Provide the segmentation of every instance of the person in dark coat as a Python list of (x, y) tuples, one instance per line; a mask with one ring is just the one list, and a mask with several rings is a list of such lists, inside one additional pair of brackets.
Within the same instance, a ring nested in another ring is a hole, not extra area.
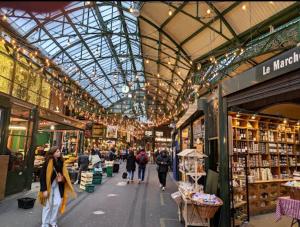
[(164, 192), (166, 185), (166, 183), (167, 173), (169, 169), (170, 163), (170, 158), (168, 154), (164, 149), (158, 156), (156, 162), (158, 166), (158, 175), (161, 188)]
[(89, 162), (89, 153), (87, 149), (86, 151), (85, 149), (84, 154), (80, 155), (78, 159), (78, 164), (79, 170), (77, 180), (74, 184), (80, 184), (81, 175), (82, 171), (86, 171), (88, 170)]
[(128, 179), (127, 183), (132, 182), (133, 182), (134, 174), (136, 167), (136, 158), (133, 151), (130, 151), (128, 156), (127, 158), (126, 169), (128, 173)]

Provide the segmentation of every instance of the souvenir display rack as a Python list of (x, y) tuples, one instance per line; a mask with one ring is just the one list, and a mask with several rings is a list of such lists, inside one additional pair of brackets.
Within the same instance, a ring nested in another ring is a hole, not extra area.
[[(276, 198), (287, 194), (286, 189), (280, 185), (287, 181), (291, 180), (293, 173), (300, 170), (300, 143), (299, 122), (291, 120), (276, 117), (261, 115), (255, 115), (236, 113), (230, 113), (229, 120), (229, 140), (232, 175), (232, 185), (235, 190), (233, 190), (233, 197), (242, 199), (234, 201), (232, 206), (237, 214), (244, 205), (244, 210), (249, 203), (250, 215), (254, 215), (263, 213), (272, 212), (276, 209)], [(247, 195), (245, 195), (245, 188), (249, 189)], [(237, 223), (241, 221), (236, 219)], [(239, 184), (236, 179), (240, 180)]]
[[(181, 152), (177, 154), (180, 158), (179, 163), (179, 170), (182, 174), (183, 181), (179, 185), (179, 191), (181, 195), (182, 201), (179, 206), (178, 212), (181, 220), (181, 215), (185, 223), (185, 227), (190, 225), (195, 226), (209, 226), (209, 219), (203, 218), (197, 215), (190, 215), (194, 213), (194, 207), (192, 202), (190, 199), (192, 194), (196, 192), (203, 192), (203, 186), (198, 184), (198, 181), (201, 177), (206, 175), (204, 165), (204, 160), (207, 156), (203, 152), (203, 145), (202, 150), (194, 149), (186, 149)], [(192, 179), (193, 183), (187, 182), (189, 177)], [(193, 218), (190, 217), (193, 216)]]

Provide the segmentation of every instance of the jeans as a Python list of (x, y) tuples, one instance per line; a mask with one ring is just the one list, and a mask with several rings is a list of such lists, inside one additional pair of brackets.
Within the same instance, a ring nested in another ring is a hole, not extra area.
[(43, 207), (42, 214), (42, 227), (48, 227), (49, 225), (54, 226), (58, 225), (57, 224), (57, 218), (58, 214), (62, 199), (60, 193), (58, 183), (54, 180), (51, 186), (51, 191), (45, 207)]
[(166, 185), (167, 172), (158, 172), (159, 181), (162, 185), (164, 188)]
[(145, 166), (143, 167), (139, 166), (138, 169), (138, 179), (142, 181), (144, 181), (145, 171), (146, 167)]
[(134, 171), (128, 171), (128, 178), (127, 176), (128, 180), (133, 180), (134, 176)]

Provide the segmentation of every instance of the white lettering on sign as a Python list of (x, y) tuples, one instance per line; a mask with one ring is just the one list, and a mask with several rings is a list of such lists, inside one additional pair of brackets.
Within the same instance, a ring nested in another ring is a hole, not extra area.
[(270, 74), (272, 71), (275, 72), (279, 70), (283, 69), (289, 66), (294, 64), (299, 63), (300, 59), (300, 54), (295, 51), (293, 51), (290, 56), (286, 57), (283, 59), (277, 59), (272, 62), (272, 65), (264, 65), (262, 68), (262, 75), (264, 76)]
[(295, 52), (293, 52), (293, 55), (287, 58), (280, 60), (279, 59), (274, 61), (273, 64), (273, 71), (276, 71), (283, 68), (288, 66), (289, 65), (299, 62), (300, 54), (299, 54)]

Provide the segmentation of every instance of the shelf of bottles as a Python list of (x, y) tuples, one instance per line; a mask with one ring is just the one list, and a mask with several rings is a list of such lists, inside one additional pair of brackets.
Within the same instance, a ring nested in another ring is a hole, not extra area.
[[(264, 196), (255, 196), (252, 190), (259, 190), (254, 185), (259, 183), (264, 184), (273, 183), (273, 190), (278, 183), (278, 194), (282, 194), (279, 184), (292, 178), (294, 171), (300, 171), (300, 144), (299, 121), (285, 119), (281, 119), (269, 116), (234, 113), (230, 113), (229, 120), (229, 130), (231, 141), (231, 147), (230, 151), (232, 170), (232, 184), (239, 188), (242, 193), (245, 180), (241, 183), (235, 179), (242, 178), (241, 172), (248, 174), (249, 191), (250, 213), (254, 214), (257, 210), (251, 209), (251, 202), (256, 202), (257, 208), (261, 203), (257, 200), (266, 200), (271, 198), (267, 191), (269, 186), (262, 186), (261, 191)], [(269, 210), (274, 207), (274, 202), (276, 198), (274, 196), (273, 200), (261, 205), (260, 212)], [(242, 202), (246, 202), (243, 196), (236, 193), (232, 196), (240, 196), (236, 203), (242, 204)], [(248, 171), (243, 171), (246, 167)], [(252, 199), (252, 193), (254, 197)]]

